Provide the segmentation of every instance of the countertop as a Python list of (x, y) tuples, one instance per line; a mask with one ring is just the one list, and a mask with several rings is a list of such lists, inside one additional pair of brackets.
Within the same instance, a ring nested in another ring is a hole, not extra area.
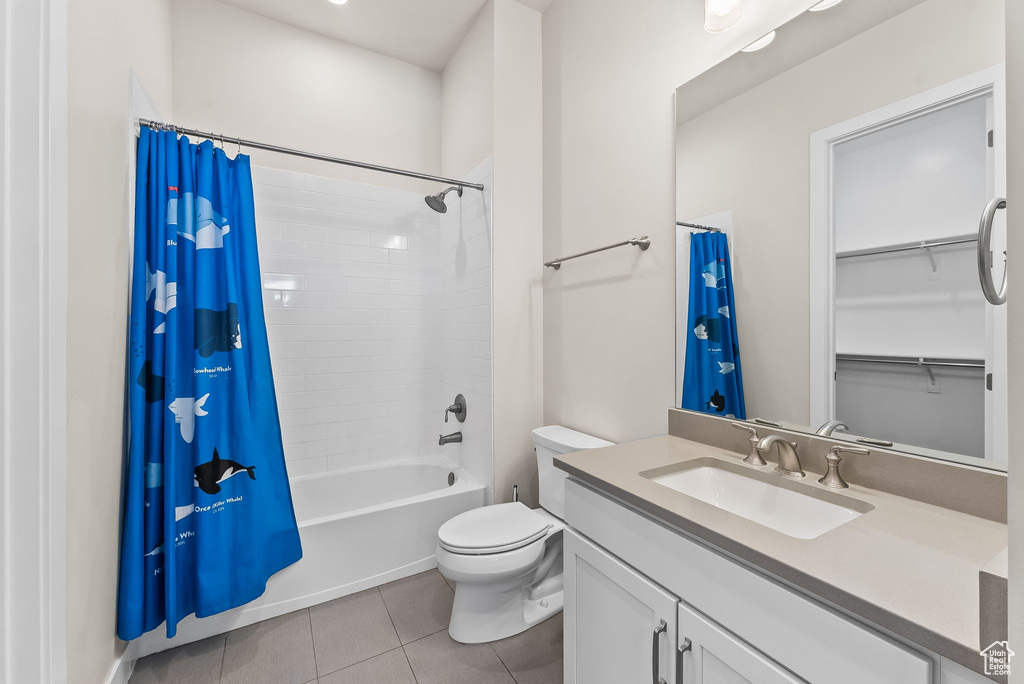
[(981, 667), (979, 623), (979, 571), (1007, 546), (1007, 525), (852, 484), (846, 490), (823, 488), (810, 473), (799, 485), (821, 489), (870, 503), (875, 509), (812, 540), (796, 539), (673, 490), (640, 475), (644, 471), (712, 456), (748, 468), (734, 452), (677, 437), (665, 436), (593, 450), (560, 455), (554, 463), (572, 475), (669, 524), (875, 624), (976, 671)]

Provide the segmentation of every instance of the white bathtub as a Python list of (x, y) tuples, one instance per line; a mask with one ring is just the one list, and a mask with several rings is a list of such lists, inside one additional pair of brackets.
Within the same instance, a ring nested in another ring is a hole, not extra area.
[(243, 606), (212, 617), (197, 619), (193, 615), (179, 622), (176, 638), (166, 639), (163, 625), (133, 642), (133, 657), (137, 658), (340, 597), (436, 567), (435, 552), (438, 527), (455, 515), (485, 504), (485, 487), (457, 469), (437, 460), (415, 460), (295, 478), (290, 481), (303, 549), (303, 559), (272, 577), (263, 596)]

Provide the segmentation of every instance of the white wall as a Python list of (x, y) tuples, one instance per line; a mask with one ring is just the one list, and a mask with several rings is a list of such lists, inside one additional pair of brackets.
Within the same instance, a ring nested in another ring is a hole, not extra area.
[(674, 121), (673, 93), (679, 85), (811, 5), (812, 0), (781, 0), (745, 4), (746, 15), (736, 29), (714, 36), (703, 31), (703, 3), (693, 0), (556, 0), (543, 15), (544, 99), (544, 258), (549, 259), (647, 233), (653, 241), (647, 253), (625, 248), (566, 263), (558, 273), (548, 269), (544, 276), (544, 386), (545, 422), (556, 422), (618, 442), (666, 433), (666, 408), (673, 404), (675, 238)]
[(482, 9), (475, 22), (442, 72), (441, 165), (442, 176), (458, 178), (492, 155), (494, 150), (494, 32), (495, 10), (493, 2), (488, 2)]
[(541, 14), (512, 0), (492, 0), (482, 10), (479, 18), (443, 73), (444, 128), (442, 138), (443, 173), (460, 178), (484, 157), (493, 154), (493, 250), (494, 444), (495, 501), (509, 501), (513, 484), (518, 484), (523, 502), (536, 506), (536, 461), (533, 450), (531, 430), (543, 423), (543, 369), (541, 266), (543, 219), (542, 117)]
[[(441, 78), (438, 73), (210, 0), (175, 0), (173, 62), (176, 124), (319, 153), (432, 174), (440, 172)], [(255, 164), (394, 187), (419, 190), (434, 186), (418, 181), (272, 153), (251, 151)]]
[(537, 463), (530, 432), (543, 424), (543, 199), (544, 195), (541, 14), (513, 0), (495, 0), (494, 178), (494, 321), (495, 493), (497, 501), (511, 501), (513, 484), (518, 484), (521, 499), (528, 505), (537, 506)]
[(128, 236), (129, 159), (135, 149), (129, 149), (130, 69), (135, 70), (160, 109), (171, 117), (171, 3), (167, 0), (107, 0), (103, 2), (68, 3), (69, 152), (68, 337), (67, 377), (68, 407), (67, 498), (68, 508), (68, 677), (71, 684), (104, 682), (125, 647), (115, 636), (121, 500), (125, 339), (127, 324)]
[[(1024, 1), (1010, 0), (1006, 5), (1006, 32), (1007, 82), (1008, 160), (1007, 229), (1009, 254), (1024, 255), (1024, 173), (1024, 88), (1012, 86), (1024, 82), (1024, 42), (1018, 38), (1024, 34)], [(1009, 592), (1008, 611), (1010, 644), (1024, 644), (1024, 454), (1018, 449), (1010, 449), (1008, 456)], [(1009, 347), (1009, 380), (1008, 395), (1010, 416), (1024, 415), (1024, 354), (1019, 353), (1024, 335), (1024, 278), (1008, 278), (1007, 304)], [(1008, 440), (1010, 444), (1024, 444), (1024, 421), (1010, 420)], [(1024, 667), (1017, 666), (1010, 680), (1012, 684), (1024, 684)]]
[[(736, 307), (748, 414), (804, 425), (809, 424), (809, 282), (807, 277), (809, 204), (808, 145), (809, 133), (1003, 61), (1002, 2), (987, 0), (930, 0), (682, 125), (678, 130), (677, 210), (682, 218), (731, 208), (735, 221)], [(787, 335), (763, 335), (784, 320)], [(689, 266), (681, 264), (680, 273), (685, 276)]]

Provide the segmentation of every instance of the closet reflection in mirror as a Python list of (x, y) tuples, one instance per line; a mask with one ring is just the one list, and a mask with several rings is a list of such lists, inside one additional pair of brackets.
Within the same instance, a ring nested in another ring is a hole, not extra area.
[[(998, 304), (1005, 263), (1005, 196), (1004, 7), (1002, 0), (848, 0), (825, 12), (805, 13), (778, 29), (775, 42), (758, 52), (738, 53), (677, 90), (677, 259), (676, 406), (720, 416), (767, 420), (802, 431), (831, 430), (832, 438), (863, 441), (932, 457), (1004, 470), (1006, 459), (1006, 307)], [(982, 238), (983, 214), (992, 220)]]

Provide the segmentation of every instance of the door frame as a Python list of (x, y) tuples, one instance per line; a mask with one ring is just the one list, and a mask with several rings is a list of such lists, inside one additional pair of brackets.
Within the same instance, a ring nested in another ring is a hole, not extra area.
[[(835, 319), (834, 315), (835, 283), (835, 243), (833, 179), (835, 149), (840, 144), (976, 98), (993, 95), (995, 111), (995, 135), (1006, 141), (1005, 64), (1000, 63), (811, 133), (809, 141), (810, 200), (809, 213), (809, 292), (810, 424), (815, 427), (835, 418)], [(1002, 152), (996, 146), (996, 169), (1003, 169), (1002, 178), (996, 173), (995, 193), (1005, 197), (1005, 145)]]
[(66, 500), (67, 192), (68, 188), (67, 101), (67, 0), (0, 0), (0, 23), (5, 49), (0, 52), (0, 85), (3, 91), (0, 180), (0, 392), (0, 499), (0, 679), (11, 682), (63, 682), (67, 681)]

